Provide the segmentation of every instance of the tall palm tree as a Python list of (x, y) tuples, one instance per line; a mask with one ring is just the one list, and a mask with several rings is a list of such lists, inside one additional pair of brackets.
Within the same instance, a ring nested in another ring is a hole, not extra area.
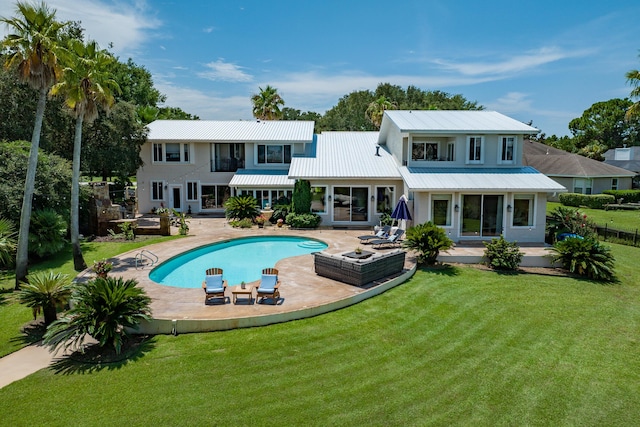
[(82, 138), (82, 128), (84, 121), (88, 123), (97, 118), (100, 107), (106, 110), (115, 102), (112, 90), (119, 90), (117, 83), (110, 76), (108, 72), (110, 65), (115, 59), (107, 51), (101, 50), (95, 41), (91, 41), (85, 45), (81, 40), (70, 39), (68, 51), (62, 57), (65, 66), (62, 79), (51, 88), (51, 95), (61, 94), (65, 96), (67, 105), (76, 119), (73, 148), (71, 200), (71, 211), (70, 231), (74, 263), (74, 268), (78, 271), (86, 268), (79, 241), (79, 191), (80, 165)]
[(41, 130), (44, 115), (47, 93), (52, 85), (56, 82), (61, 72), (57, 56), (60, 30), (68, 24), (59, 22), (55, 18), (55, 10), (50, 10), (44, 2), (38, 5), (34, 5), (18, 1), (16, 12), (17, 16), (13, 18), (0, 18), (0, 22), (4, 23), (9, 29), (9, 33), (2, 42), (2, 47), (7, 49), (9, 53), (6, 57), (5, 67), (9, 69), (15, 69), (20, 79), (38, 91), (38, 99), (25, 184), (21, 213), (16, 260), (16, 289), (19, 289), (20, 283), (26, 279), (28, 270), (28, 237), (32, 206)]
[[(630, 94), (631, 98), (640, 98), (640, 70), (632, 70), (626, 73), (627, 82), (634, 87), (633, 88)], [(626, 119), (629, 120), (633, 117), (640, 117), (640, 101), (636, 101), (626, 112)]]
[(284, 101), (278, 93), (276, 88), (275, 88), (268, 85), (263, 89), (259, 87), (260, 93), (253, 95), (251, 99), (253, 104), (253, 114), (257, 119), (266, 120), (277, 120), (281, 119), (283, 114), (280, 107), (285, 105)]
[(398, 107), (384, 96), (380, 96), (379, 98), (374, 101), (370, 103), (365, 113), (366, 116), (377, 129), (380, 129), (381, 124), (385, 109), (386, 110), (394, 110)]

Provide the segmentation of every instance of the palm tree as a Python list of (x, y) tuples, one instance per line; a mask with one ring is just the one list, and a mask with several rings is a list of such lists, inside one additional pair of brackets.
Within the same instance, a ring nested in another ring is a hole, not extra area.
[(379, 98), (374, 101), (370, 103), (365, 113), (365, 115), (377, 129), (380, 129), (381, 124), (385, 109), (386, 110), (394, 110), (398, 107), (384, 96), (380, 96)]
[(44, 115), (47, 93), (49, 89), (57, 80), (61, 72), (61, 68), (58, 63), (59, 35), (62, 28), (68, 24), (55, 21), (55, 10), (51, 11), (44, 2), (38, 5), (34, 5), (18, 2), (16, 11), (19, 16), (12, 18), (0, 18), (0, 22), (4, 22), (9, 29), (9, 33), (2, 42), (2, 47), (7, 49), (9, 53), (6, 57), (5, 67), (15, 69), (20, 79), (38, 91), (38, 100), (33, 131), (22, 205), (16, 259), (16, 289), (19, 289), (20, 283), (26, 279), (28, 271), (28, 239), (37, 164), (41, 129)]
[(266, 120), (279, 120), (283, 114), (280, 107), (285, 105), (284, 101), (277, 92), (277, 89), (268, 85), (263, 89), (259, 87), (260, 93), (253, 95), (251, 99), (253, 104), (253, 114), (257, 119)]
[[(627, 82), (634, 87), (629, 95), (633, 98), (640, 98), (640, 70), (632, 70), (626, 73)], [(629, 120), (633, 117), (640, 117), (640, 101), (637, 101), (627, 110), (626, 115), (626, 119)]]
[(52, 95), (61, 94), (66, 97), (66, 104), (70, 109), (76, 120), (73, 149), (71, 199), (71, 211), (70, 231), (74, 263), (74, 268), (78, 271), (84, 270), (87, 266), (83, 258), (79, 241), (79, 186), (82, 137), (82, 128), (84, 120), (89, 123), (98, 117), (99, 106), (107, 110), (115, 102), (112, 89), (119, 90), (118, 85), (110, 76), (108, 70), (113, 58), (108, 52), (99, 49), (98, 44), (94, 41), (85, 44), (78, 40), (72, 38), (69, 43), (69, 49), (63, 57), (65, 64), (62, 80), (51, 88)]
[(49, 325), (57, 319), (57, 309), (65, 305), (71, 296), (72, 286), (67, 275), (50, 271), (48, 272), (39, 272), (29, 275), (29, 279), (28, 283), (23, 283), (17, 294), (17, 298), (19, 302), (26, 305), (34, 310), (34, 316), (39, 310), (43, 310), (45, 326)]

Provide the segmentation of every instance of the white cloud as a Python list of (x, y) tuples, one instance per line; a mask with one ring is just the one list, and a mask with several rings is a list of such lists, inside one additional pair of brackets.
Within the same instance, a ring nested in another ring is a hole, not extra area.
[(208, 93), (190, 88), (178, 87), (166, 82), (159, 82), (155, 85), (162, 93), (167, 95), (166, 105), (173, 107), (179, 107), (190, 114), (194, 114), (205, 120), (248, 120), (252, 119), (250, 96), (231, 96), (225, 97), (215, 93)]
[(516, 73), (529, 70), (549, 63), (556, 62), (563, 59), (587, 55), (588, 51), (583, 51), (566, 52), (554, 47), (548, 47), (529, 52), (522, 55), (517, 55), (500, 61), (496, 60), (481, 62), (462, 62), (458, 63), (451, 61), (439, 59), (433, 61), (435, 64), (440, 65), (443, 69), (457, 72), (463, 75), (471, 76), (488, 75), (502, 75)]
[(198, 76), (207, 79), (215, 81), (240, 82), (249, 82), (253, 80), (253, 76), (248, 74), (243, 71), (244, 67), (239, 66), (235, 64), (224, 62), (224, 58), (221, 58), (216, 61), (205, 64), (207, 70), (197, 73)]
[[(120, 1), (115, 4), (99, 0), (85, 0), (80, 3), (76, 0), (47, 0), (47, 4), (50, 9), (56, 10), (56, 17), (62, 21), (80, 21), (87, 39), (94, 39), (103, 47), (113, 44), (113, 52), (119, 55), (139, 49), (149, 39), (149, 31), (159, 28), (162, 24), (159, 20), (149, 13), (145, 1)], [(0, 8), (4, 17), (15, 16), (15, 0), (0, 0)], [(1, 26), (0, 35), (4, 36), (7, 32), (5, 26)]]

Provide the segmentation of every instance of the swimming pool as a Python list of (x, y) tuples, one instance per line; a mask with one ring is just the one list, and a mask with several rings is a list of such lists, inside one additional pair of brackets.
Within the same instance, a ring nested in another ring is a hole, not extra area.
[(243, 282), (250, 282), (260, 280), (262, 268), (274, 267), (277, 261), (286, 258), (299, 255), (308, 254), (325, 249), (328, 245), (321, 241), (305, 238), (285, 236), (272, 236), (268, 237), (247, 237), (215, 243), (197, 248), (174, 257), (164, 262), (150, 272), (149, 277), (155, 282), (165, 285), (186, 288), (200, 288), (207, 268), (218, 267), (224, 270), (223, 276), (228, 282), (229, 287)]

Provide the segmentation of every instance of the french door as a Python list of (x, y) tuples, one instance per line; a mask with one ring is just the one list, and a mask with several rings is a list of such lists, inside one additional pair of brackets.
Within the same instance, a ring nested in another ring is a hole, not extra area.
[(462, 195), (462, 207), (461, 236), (472, 237), (495, 237), (500, 235), (503, 230), (503, 209), (504, 195)]

